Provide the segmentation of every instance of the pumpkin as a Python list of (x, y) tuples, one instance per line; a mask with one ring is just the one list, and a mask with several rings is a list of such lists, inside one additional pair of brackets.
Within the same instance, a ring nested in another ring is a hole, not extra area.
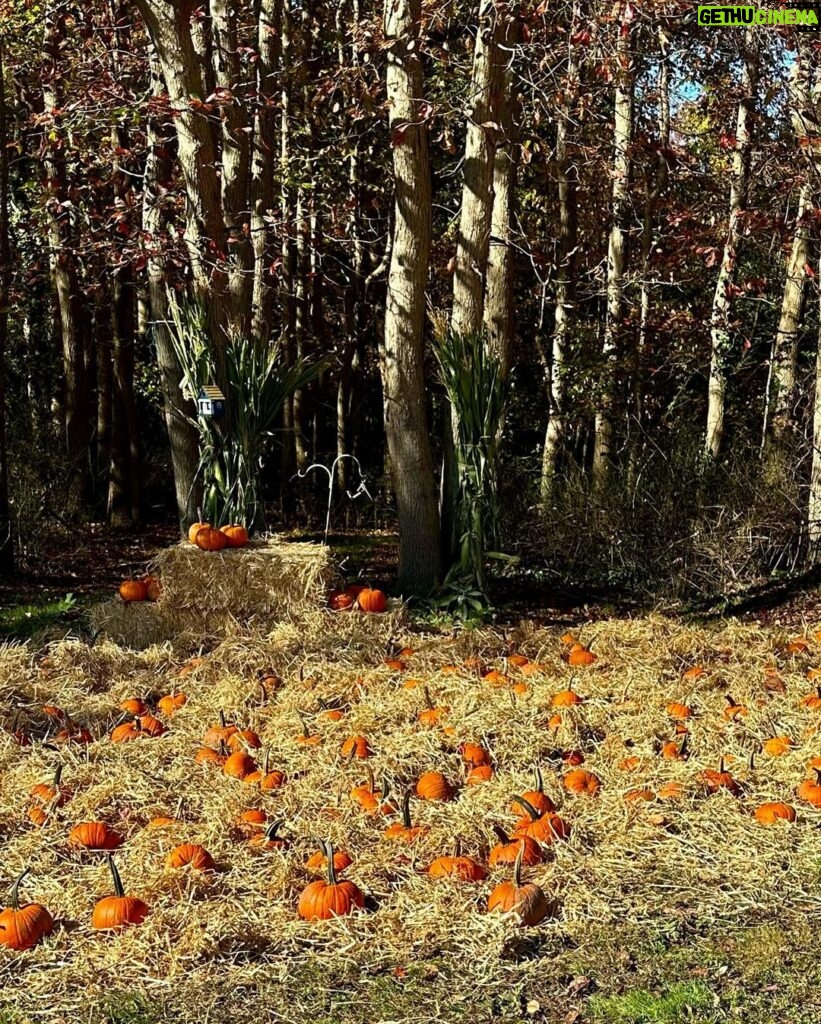
[(561, 714), (555, 713), (548, 719), (547, 728), (552, 731), (557, 731), (563, 724), (563, 719)]
[(79, 823), (70, 830), (68, 840), (71, 845), (93, 850), (111, 850), (119, 848), (123, 842), (122, 836), (103, 822), (92, 821)]
[(150, 714), (144, 714), (138, 718), (141, 735), (146, 737), (155, 738), (163, 735), (166, 731), (164, 724), (154, 716)]
[(667, 715), (675, 720), (683, 720), (693, 717), (693, 709), (688, 705), (682, 702), (672, 702), (667, 705), (666, 709)]
[(701, 773), (699, 777), (700, 781), (706, 790), (711, 793), (715, 793), (722, 789), (737, 797), (741, 791), (740, 785), (730, 772), (725, 770), (725, 765), (724, 758), (720, 758), (717, 770), (708, 769)]
[(526, 677), (547, 673), (547, 666), (539, 662), (534, 662), (532, 661), (521, 667), (521, 674)]
[(338, 880), (334, 860), (334, 852), (331, 842), (321, 844), (327, 864), (327, 880), (317, 880), (309, 883), (300, 895), (297, 911), (300, 918), (307, 921), (326, 920), (339, 916), (344, 916), (364, 907), (364, 897), (360, 889), (350, 880)]
[[(305, 867), (309, 872), (323, 874), (327, 872), (327, 855), (324, 849), (320, 849), (307, 858), (305, 863)], [(342, 873), (353, 864), (353, 860), (347, 852), (340, 850), (336, 850), (333, 855), (334, 859), (334, 868), (337, 875)]]
[(480, 765), (485, 765), (490, 764), (490, 753), (477, 743), (459, 743), (459, 753), (463, 761), (472, 768), (476, 768)]
[(377, 794), (375, 788), (375, 782), (372, 770), (366, 766), (367, 781), (352, 788), (350, 792), (351, 799), (361, 807), (370, 813), (374, 812), (377, 808), (378, 804)]
[(592, 665), (598, 660), (597, 656), (589, 648), (577, 643), (573, 645), (568, 653), (562, 656), (571, 667), (580, 667)]
[(663, 784), (658, 788), (657, 797), (664, 800), (677, 800), (682, 799), (684, 792), (684, 788), (681, 782), (672, 781)]
[(210, 529), (212, 524), (202, 521), (201, 513), (198, 511), (200, 521), (195, 522), (189, 527), (188, 534), (188, 539), (191, 544), (196, 544), (196, 537), (200, 530), (205, 529)]
[(557, 814), (549, 811), (542, 814), (522, 796), (514, 796), (513, 801), (519, 804), (524, 810), (525, 814), (519, 821), (514, 832), (514, 838), (529, 837), (540, 843), (552, 843), (556, 841), (568, 838), (570, 834), (570, 826)]
[(765, 825), (775, 824), (780, 821), (794, 822), (796, 819), (796, 811), (792, 806), (782, 802), (769, 802), (759, 805), (754, 811), (754, 817), (760, 824)]
[(813, 768), (814, 778), (806, 779), (797, 787), (796, 794), (800, 799), (816, 808), (821, 809), (821, 769)]
[(627, 772), (634, 772), (641, 766), (642, 760), (638, 755), (629, 755), (619, 762), (618, 766), (619, 770)]
[(93, 737), (90, 731), (86, 728), (78, 725), (67, 718), (67, 725), (58, 731), (53, 738), (56, 743), (61, 744), (89, 744), (93, 742)]
[(206, 731), (203, 737), (203, 745), (217, 748), (223, 742), (227, 743), (230, 738), (237, 730), (237, 726), (232, 724), (227, 724), (224, 711), (220, 709), (219, 716), (219, 724), (211, 727)]
[(257, 833), (267, 825), (267, 815), (264, 810), (256, 808), (251, 808), (240, 813), (235, 820), (235, 824), (241, 833), (249, 836)]
[(465, 882), (473, 882), (485, 880), (487, 873), (485, 869), (477, 860), (461, 854), (461, 841), (457, 838), (454, 842), (453, 854), (438, 857), (431, 863), (428, 869), (429, 876), (435, 878), (453, 878)]
[(27, 817), (36, 827), (42, 827), (48, 822), (52, 812), (52, 807), (45, 808), (38, 805), (31, 805), (27, 811)]
[(524, 866), (532, 866), (542, 862), (543, 856), (541, 848), (536, 840), (529, 836), (524, 836), (517, 839), (511, 839), (500, 826), (494, 825), (493, 830), (498, 842), (490, 850), (488, 861), (491, 867), (512, 865), (520, 858)]
[(525, 656), (517, 653), (513, 653), (508, 655), (507, 659), (509, 664), (519, 668), (521, 668), (529, 664), (529, 659)]
[(748, 708), (745, 706), (737, 703), (731, 695), (727, 694), (725, 698), (727, 705), (723, 710), (723, 718), (728, 721), (734, 721), (742, 717), (746, 717), (749, 713)]
[(689, 668), (683, 672), (682, 679), (689, 681), (693, 681), (701, 677), (705, 674), (705, 670), (700, 664)]
[(247, 529), (241, 524), (223, 525), (220, 530), (225, 537), (229, 548), (242, 548), (246, 546), (249, 538)]
[(51, 783), (39, 783), (32, 787), (29, 794), (30, 798), (46, 806), (60, 807), (64, 805), (71, 795), (68, 790), (61, 789), (61, 780), (63, 765), (59, 764), (56, 768)]
[(166, 865), (171, 868), (177, 869), (189, 866), (194, 870), (203, 872), (214, 870), (215, 863), (211, 855), (202, 845), (190, 843), (184, 843), (173, 848), (166, 857)]
[(509, 677), (504, 673), (500, 672), (497, 670), (491, 670), (484, 674), (483, 679), (484, 681), (497, 688), (506, 687), (510, 681)]
[(279, 835), (279, 825), (283, 823), (282, 821), (272, 821), (266, 827), (264, 831), (256, 831), (247, 844), (259, 850), (287, 850), (291, 845), (291, 840)]
[(434, 771), (422, 773), (416, 784), (416, 795), (423, 799), (434, 801), (448, 801), (454, 798), (454, 789), (442, 773)]
[(138, 898), (125, 895), (121, 879), (110, 853), (106, 858), (112, 877), (115, 891), (115, 895), (103, 897), (95, 905), (92, 916), (92, 928), (99, 930), (106, 930), (117, 929), (141, 923), (149, 913), (149, 908), (147, 904)]
[(491, 780), (494, 776), (494, 768), (490, 765), (477, 765), (468, 771), (465, 782), (467, 786), (474, 786)]
[(342, 701), (338, 699), (327, 701), (320, 697), (318, 703), (321, 715), (331, 721), (340, 721), (345, 715), (346, 711)]
[(575, 767), (585, 763), (585, 758), (583, 752), (577, 749), (569, 749), (561, 752), (561, 759), (564, 764), (569, 767)]
[(814, 711), (821, 710), (821, 686), (817, 686), (814, 692), (806, 695), (801, 698), (799, 704), (802, 707)]
[(227, 738), (227, 746), (232, 751), (244, 750), (245, 751), (258, 749), (262, 747), (262, 742), (258, 734), (254, 731), (250, 729), (237, 729)]
[(198, 548), (204, 551), (211, 552), (220, 551), (228, 546), (228, 541), (224, 533), (209, 526), (205, 526), (197, 532), (195, 539), (195, 543)]
[(235, 752), (228, 756), (223, 765), (223, 772), (226, 776), (241, 780), (256, 770), (256, 762), (243, 750)]
[(646, 787), (639, 787), (625, 792), (623, 796), (623, 800), (628, 803), (635, 802), (650, 802), (655, 799), (655, 795), (653, 791)]
[(321, 736), (317, 734), (312, 734), (303, 715), (299, 714), (302, 731), (300, 735), (295, 738), (295, 742), (299, 745), (304, 746), (314, 746), (321, 743)]
[(522, 927), (536, 926), (551, 913), (551, 907), (542, 889), (534, 883), (522, 884), (521, 873), (525, 847), (525, 840), (520, 840), (521, 846), (514, 863), (513, 880), (500, 883), (491, 891), (488, 900), (488, 912), (515, 913)]
[(198, 764), (210, 764), (222, 767), (227, 759), (228, 754), (224, 742), (220, 742), (219, 751), (204, 745), (197, 750), (194, 760)]
[(385, 611), (387, 606), (387, 600), (383, 591), (377, 589), (365, 588), (359, 592), (357, 599), (359, 606), (364, 612), (373, 613), (381, 613)]
[(126, 722), (115, 727), (110, 734), (110, 739), (112, 743), (120, 743), (142, 738), (142, 733), (139, 718)]
[(355, 596), (347, 591), (333, 591), (329, 594), (328, 601), (328, 605), (331, 610), (338, 611), (348, 611), (355, 605)]
[[(555, 812), (556, 808), (554, 802), (544, 793), (542, 773), (537, 763), (533, 767), (534, 789), (524, 791), (522, 795), (526, 802), (534, 808), (540, 814)], [(517, 802), (519, 798), (515, 798), (510, 806), (511, 813), (522, 816), (525, 812), (525, 808)]]
[(593, 773), (585, 769), (575, 769), (564, 776), (563, 783), (568, 792), (591, 797), (597, 794), (601, 786), (601, 780)]
[(680, 742), (676, 740), (670, 740), (663, 743), (660, 749), (661, 758), (668, 760), (682, 761), (687, 759), (688, 755), (688, 734), (684, 734), (683, 738)]
[(178, 691), (174, 693), (166, 695), (160, 698), (157, 704), (158, 710), (163, 714), (169, 717), (173, 715), (187, 703), (187, 695), (183, 692)]
[(128, 698), (121, 701), (119, 705), (120, 709), (128, 714), (136, 716), (144, 714), (148, 711), (148, 707), (142, 699), (136, 698)]
[(798, 654), (807, 653), (809, 646), (806, 640), (802, 638), (796, 638), (788, 642), (787, 642), (784, 649), (786, 654)]
[(402, 818), (400, 822), (394, 822), (385, 829), (383, 836), (386, 840), (404, 842), (409, 844), (426, 834), (429, 830), (427, 826), (413, 825), (410, 813), (411, 790), (407, 789), (403, 796), (401, 810)]
[(429, 727), (434, 727), (439, 724), (441, 717), (451, 710), (447, 707), (434, 706), (428, 687), (424, 687), (423, 691), (426, 705), (425, 709), (419, 712), (417, 718), (420, 724)]
[(155, 602), (159, 599), (162, 593), (161, 581), (156, 577), (150, 575), (145, 577), (144, 581), (146, 585), (146, 595), (148, 600)]
[(583, 698), (570, 688), (556, 693), (552, 696), (551, 705), (554, 707), (568, 707), (583, 703)]
[(276, 770), (269, 770), (269, 753), (266, 749), (262, 771), (252, 772), (242, 781), (247, 784), (258, 784), (261, 791), (274, 791), (282, 787), (286, 780), (286, 776), (282, 771)]
[(21, 906), (19, 900), (19, 885), (30, 869), (26, 868), (12, 884), (10, 906), (0, 911), (0, 945), (15, 951), (27, 950), (35, 946), (53, 931), (54, 923), (50, 913), (44, 906), (32, 903)]
[(148, 594), (147, 583), (143, 580), (137, 580), (132, 579), (123, 581), (119, 586), (118, 592), (123, 601), (127, 603), (136, 602), (141, 602), (147, 600)]
[(782, 756), (788, 753), (794, 744), (791, 738), (787, 735), (778, 735), (765, 740), (762, 744), (762, 750), (770, 756), (775, 757)]
[(402, 672), (406, 671), (408, 666), (403, 660), (397, 658), (385, 660), (384, 665), (393, 671), (398, 672)]
[(146, 829), (156, 829), (169, 827), (174, 825), (181, 824), (181, 820), (173, 816), (163, 815), (158, 815), (147, 822), (145, 826)]
[(354, 735), (343, 742), (341, 748), (341, 755), (349, 760), (358, 759), (367, 759), (372, 756), (372, 751), (366, 737), (359, 735)]

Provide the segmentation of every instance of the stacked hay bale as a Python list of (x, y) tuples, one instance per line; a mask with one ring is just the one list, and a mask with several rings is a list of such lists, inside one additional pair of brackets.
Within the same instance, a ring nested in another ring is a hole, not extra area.
[(150, 603), (125, 603), (117, 598), (97, 606), (91, 612), (91, 627), (120, 644), (140, 650), (170, 640), (182, 642), (218, 638), (246, 629), (264, 629), (317, 610), (325, 605), (327, 592), (335, 577), (335, 569), (328, 548), (317, 544), (289, 542), (270, 538), (257, 541), (244, 548), (207, 552), (185, 542), (163, 551), (151, 566), (151, 572), (161, 579), (161, 593), (158, 601)]

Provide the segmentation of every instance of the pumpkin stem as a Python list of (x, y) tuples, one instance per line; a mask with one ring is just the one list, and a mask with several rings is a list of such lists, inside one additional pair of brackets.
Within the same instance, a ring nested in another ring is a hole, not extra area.
[(298, 711), (298, 716), (301, 723), (303, 736), (306, 740), (310, 738), (310, 732), (306, 721), (302, 713)]
[(816, 768), (812, 768), (816, 776), (816, 784), (821, 785), (821, 768)]
[(689, 734), (686, 732), (679, 746), (679, 756), (684, 756), (687, 751), (689, 743)]
[(455, 859), (461, 856), (462, 846), (461, 837), (455, 836), (453, 844), (453, 858)]
[(719, 760), (718, 770), (719, 774), (723, 774), (725, 771), (725, 765), (724, 758), (722, 755)]
[(500, 844), (506, 844), (510, 842), (510, 838), (504, 830), (499, 824), (493, 824), (491, 827), (493, 832)]
[(733, 698), (730, 694), (726, 694), (725, 699), (727, 702), (729, 707), (734, 707), (738, 706)]
[(19, 886), (24, 877), (29, 873), (29, 869), (27, 866), (20, 875), (16, 879), (13, 884), (11, 891), (11, 907), (14, 912), (18, 912), (20, 908), (19, 905)]
[(525, 839), (520, 839), (519, 848), (514, 865), (513, 876), (514, 886), (517, 890), (521, 887), (521, 874), (522, 864), (525, 847)]
[(534, 822), (538, 820), (541, 816), (534, 806), (522, 796), (514, 794), (511, 800), (518, 803), (522, 807), (523, 807)]
[(220, 709), (219, 714), (219, 719), (221, 729), (226, 729), (226, 719), (225, 714), (223, 709)]
[(432, 711), (436, 709), (432, 701), (429, 690), (427, 686), (423, 687), (423, 692), (427, 708)]
[(383, 803), (388, 799), (390, 792), (390, 788), (387, 777), (383, 775), (381, 783), (380, 796)]
[(328, 840), (323, 844), (328, 864), (328, 884), (331, 886), (336, 886), (337, 882), (336, 871), (334, 863), (334, 850), (331, 842)]
[(534, 789), (539, 792), (543, 792), (543, 777), (538, 763), (534, 763), (533, 767)]
[(108, 852), (106, 858), (113, 881), (116, 896), (121, 899), (125, 894), (120, 875), (114, 862), (112, 855)]
[(264, 834), (267, 841), (272, 841), (279, 838), (277, 834), (280, 827), (283, 823), (281, 819), (272, 821), (266, 828)]
[(53, 789), (58, 790), (60, 785), (62, 772), (64, 767), (62, 763), (61, 763), (56, 766), (53, 778)]
[(226, 744), (224, 739), (221, 739), (219, 743), (218, 753), (225, 758), (227, 755), (227, 749)]
[[(407, 789), (404, 794), (402, 802), (402, 813), (403, 827), (406, 829), (411, 829), (412, 825), (410, 811), (411, 790)], [(821, 778), (821, 773), (819, 773), (819, 777)]]

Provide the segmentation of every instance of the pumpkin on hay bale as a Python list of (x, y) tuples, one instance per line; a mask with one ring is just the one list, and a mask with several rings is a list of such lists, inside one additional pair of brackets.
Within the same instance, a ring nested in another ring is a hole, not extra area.
[(92, 627), (124, 646), (140, 649), (172, 639), (209, 636), (219, 637), (233, 631), (237, 625), (267, 625), (324, 607), (335, 572), (329, 548), (317, 544), (286, 542), (272, 538), (254, 542), (241, 549), (228, 547), (218, 551), (204, 551), (185, 541), (161, 552), (150, 569), (163, 582), (158, 601), (124, 603), (119, 597), (94, 608), (91, 613)]

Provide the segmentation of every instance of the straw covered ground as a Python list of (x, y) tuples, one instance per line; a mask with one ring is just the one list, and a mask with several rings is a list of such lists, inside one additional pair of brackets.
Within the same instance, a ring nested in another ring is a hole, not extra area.
[[(380, 616), (316, 611), (272, 630), (229, 635), (193, 664), (169, 644), (136, 653), (109, 643), (62, 642), (38, 653), (25, 645), (0, 650), (0, 833), (3, 890), (28, 865), (20, 896), (47, 905), (58, 924), (52, 936), (23, 954), (0, 950), (0, 999), (13, 1020), (311, 1021), (725, 1020), (717, 1000), (685, 1017), (606, 1016), (614, 958), (653, 988), (653, 961), (628, 963), (625, 936), (640, 937), (660, 963), (671, 944), (768, 928), (771, 961), (791, 934), (815, 942), (805, 929), (821, 912), (821, 812), (795, 797), (811, 758), (821, 755), (821, 710), (802, 705), (808, 670), (821, 663), (821, 645), (811, 633), (789, 653), (786, 636), (732, 621), (709, 629), (658, 617), (587, 624), (576, 635), (598, 658), (587, 667), (570, 667), (560, 629), (483, 630), (444, 635), (412, 633), (400, 611)], [(430, 878), (425, 868), (460, 836), (464, 851), (486, 865), (494, 823), (513, 831), (510, 796), (530, 788), (533, 762), (541, 766), (546, 791), (571, 829), (570, 838), (544, 845), (545, 862), (525, 871), (556, 903), (555, 917), (527, 932), (511, 918), (486, 913), (487, 894), (505, 871), (475, 884)], [(367, 896), (366, 908), (348, 918), (312, 923), (299, 920), (296, 907), (316, 837), (329, 838), (354, 859), (346, 874)], [(115, 857), (127, 890), (151, 906), (145, 922), (118, 933), (94, 932), (90, 925), (94, 901), (112, 891), (102, 854), (76, 851), (67, 841), (70, 826), (88, 820), (106, 821), (125, 838)], [(264, 793), (193, 759), (206, 731), (223, 711), (229, 722), (257, 731), (271, 768), (286, 774), (282, 788)], [(349, 793), (364, 780), (367, 765), (396, 798), (428, 769), (442, 771), (458, 790), (452, 802), (411, 801), (412, 819), (430, 829), (412, 845), (386, 841), (382, 832), (397, 814), (365, 814)], [(150, 705), (181, 688), (188, 698), (157, 737), (112, 744), (109, 733), (125, 719), (119, 702), (140, 697)], [(234, 823), (247, 808), (262, 808), (291, 842), (287, 849), (254, 849)], [(27, 817), (32, 786), (49, 780), (60, 763), (63, 801), (38, 828)], [(165, 867), (167, 851), (184, 840), (205, 845), (218, 869), (203, 874)], [(493, 778), (467, 787), (459, 746), (465, 741), (484, 744), (492, 756)], [(680, 967), (698, 1006), (710, 969), (727, 971), (728, 948), (713, 965), (714, 946), (695, 963)], [(674, 700), (693, 707), (681, 759), (662, 757), (661, 744), (679, 735), (666, 706)], [(563, 786), (572, 752), (602, 783), (593, 797), (569, 794)], [(751, 813), (763, 801), (786, 801), (797, 810), (796, 822), (764, 826)], [(723, 757), (741, 792), (707, 792), (700, 777)], [(647, 787), (653, 795), (667, 782), (681, 782), (682, 799), (625, 800), (627, 792)], [(367, 737), (373, 756), (348, 763), (339, 748), (352, 734)], [(89, 730), (90, 743), (55, 742), (62, 722), (52, 704), (70, 716), (69, 731)], [(443, 715), (431, 727), (421, 724), (424, 684)], [(761, 747), (775, 735), (791, 738), (785, 753), (774, 757)], [(554, 696), (571, 688), (584, 701), (556, 709)], [(791, 1021), (819, 1020), (819, 1007), (807, 1004)], [(259, 687), (258, 674), (271, 668), (282, 683)], [(145, 827), (159, 814), (179, 819), (166, 827)], [(301, 745), (300, 712), (316, 744)], [(531, 660), (523, 669), (507, 659), (514, 651)], [(320, 700), (345, 712), (333, 721)], [(739, 710), (725, 714), (730, 694)]]

